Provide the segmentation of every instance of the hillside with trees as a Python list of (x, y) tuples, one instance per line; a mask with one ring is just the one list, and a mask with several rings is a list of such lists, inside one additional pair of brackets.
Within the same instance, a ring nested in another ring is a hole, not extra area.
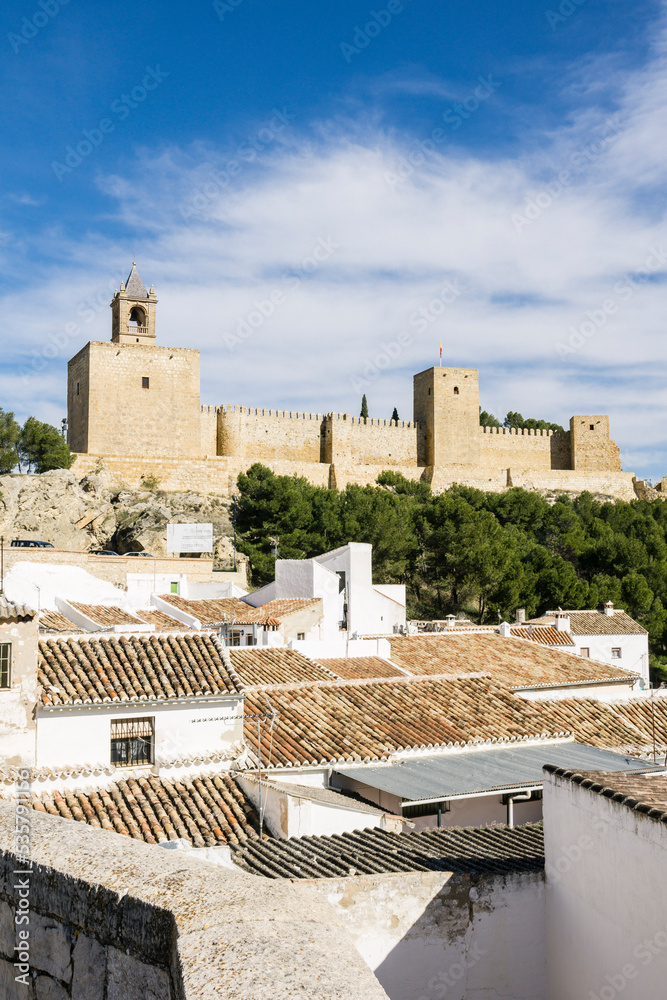
[(516, 608), (524, 607), (529, 617), (560, 607), (570, 609), (598, 608), (607, 600), (624, 609), (649, 630), (654, 669), (666, 659), (667, 648), (667, 504), (661, 500), (599, 503), (586, 492), (573, 500), (564, 495), (552, 503), (537, 494), (518, 489), (493, 494), (458, 485), (435, 497), (426, 483), (408, 480), (396, 472), (383, 472), (376, 487), (349, 486), (341, 491), (312, 486), (303, 478), (278, 476), (258, 463), (238, 478), (238, 511), (239, 547), (250, 559), (255, 585), (273, 580), (274, 564), (269, 536), (278, 537), (280, 558), (307, 558), (354, 540), (374, 545), (374, 579), (379, 583), (405, 583), (408, 595), (408, 617), (431, 619), (464, 612), (481, 624), (513, 619)]

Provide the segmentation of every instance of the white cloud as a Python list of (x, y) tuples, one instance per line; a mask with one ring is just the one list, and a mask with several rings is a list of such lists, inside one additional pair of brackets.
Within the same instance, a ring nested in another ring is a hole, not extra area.
[[(445, 364), (479, 367), (483, 406), (502, 416), (508, 409), (565, 423), (573, 412), (610, 412), (613, 433), (636, 471), (662, 475), (666, 402), (661, 377), (666, 365), (663, 337), (667, 280), (667, 233), (663, 200), (667, 75), (664, 35), (657, 33), (653, 58), (642, 70), (616, 75), (614, 127), (607, 107), (597, 108), (596, 68), (588, 63), (582, 85), (590, 103), (557, 131), (531, 138), (530, 151), (514, 161), (461, 155), (443, 140), (419, 162), (425, 135), (402, 141), (368, 121), (286, 130), (251, 162), (203, 144), (185, 150), (141, 151), (131, 175), (102, 178), (100, 184), (117, 202), (119, 218), (138, 232), (139, 272), (158, 292), (158, 342), (202, 349), (202, 400), (317, 411), (358, 411), (362, 391), (366, 391), (372, 415), (389, 416), (395, 404), (403, 418), (411, 417), (411, 374), (437, 362), (439, 341), (443, 340)], [(89, 339), (108, 339), (110, 315), (103, 301), (129, 268), (129, 254), (96, 231), (87, 244), (63, 245), (63, 264), (36, 284), (27, 311), (24, 291), (5, 297), (3, 313), (21, 316), (21, 338), (7, 344), (6, 360), (20, 364), (74, 320), (78, 328), (29, 386), (4, 380), (3, 397), (18, 411), (63, 408), (66, 359)], [(254, 332), (229, 350), (229, 335), (278, 289), (286, 295)], [(410, 317), (436, 299), (448, 281), (466, 290), (420, 331)], [(570, 354), (557, 350), (610, 302), (617, 308)], [(636, 274), (657, 248), (657, 280), (637, 281), (630, 294), (618, 291), (625, 275)], [(337, 246), (310, 274), (305, 272), (320, 240)], [(516, 223), (530, 201), (538, 203), (537, 217), (524, 226)], [(81, 302), (92, 293), (103, 303), (85, 320)], [(298, 286), (287, 290), (284, 274), (302, 269)], [(611, 85), (602, 62), (596, 67), (608, 98)], [(397, 353), (393, 345), (404, 331), (412, 339)], [(564, 169), (571, 171), (559, 194), (553, 186)], [(239, 170), (225, 182), (230, 157), (239, 163)], [(360, 380), (375, 365), (378, 373), (363, 389)], [(387, 369), (376, 364), (386, 352), (393, 356)]]

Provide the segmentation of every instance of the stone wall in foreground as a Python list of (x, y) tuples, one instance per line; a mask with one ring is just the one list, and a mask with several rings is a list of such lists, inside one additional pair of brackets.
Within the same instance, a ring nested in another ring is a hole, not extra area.
[(336, 911), (309, 887), (262, 879), (235, 872), (72, 821), (29, 812), (31, 868), (15, 854), (15, 803), (0, 804), (0, 997), (4, 1000), (267, 1000), (286, 1000), (297, 996), (315, 1000), (386, 1000), (386, 994), (355, 950)]

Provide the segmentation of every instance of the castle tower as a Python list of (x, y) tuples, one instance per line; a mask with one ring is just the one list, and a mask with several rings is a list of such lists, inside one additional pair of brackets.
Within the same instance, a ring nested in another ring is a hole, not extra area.
[(169, 458), (199, 458), (201, 454), (200, 366), (198, 349), (155, 346), (155, 315), (157, 300), (153, 286), (147, 292), (134, 263), (127, 281), (112, 299), (112, 334), (110, 342), (90, 341), (68, 363), (68, 442), (73, 452), (134, 459)]
[(418, 436), (419, 445), (418, 464), (425, 466), (480, 465), (479, 398), (478, 371), (474, 369), (465, 369), (434, 367), (414, 376), (414, 420), (422, 424), (424, 432)]
[(155, 317), (157, 300), (153, 285), (148, 293), (133, 261), (131, 270), (126, 283), (121, 283), (120, 290), (116, 291), (110, 306), (112, 310), (112, 342), (120, 344), (139, 344), (151, 347), (155, 342)]

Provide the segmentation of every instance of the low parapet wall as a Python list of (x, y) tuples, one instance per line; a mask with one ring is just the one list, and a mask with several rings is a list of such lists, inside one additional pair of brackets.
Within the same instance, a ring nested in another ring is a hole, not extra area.
[(160, 1000), (282, 1000), (298, 996), (314, 1000), (386, 1000), (386, 994), (354, 949), (338, 913), (310, 888), (237, 873), (72, 821), (29, 812), (30, 839), (29, 864), (16, 853), (14, 804), (0, 804), (0, 996), (5, 1000)]

